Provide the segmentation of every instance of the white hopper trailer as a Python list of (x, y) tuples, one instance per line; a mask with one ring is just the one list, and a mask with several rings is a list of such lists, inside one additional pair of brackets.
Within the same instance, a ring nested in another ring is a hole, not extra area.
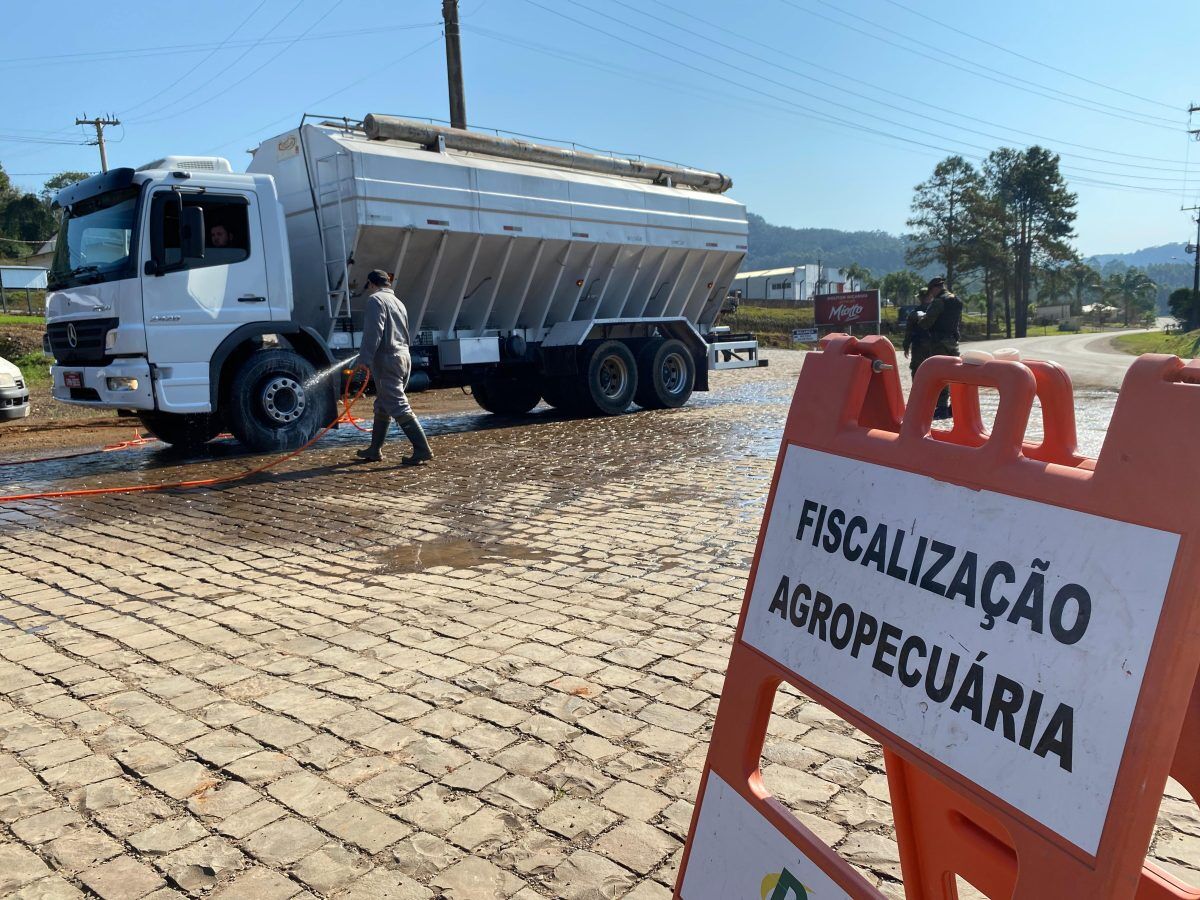
[(361, 123), (306, 123), (259, 145), (245, 174), (236, 174), (224, 159), (177, 156), (92, 177), (59, 193), (65, 220), (51, 274), (46, 326), (56, 398), (72, 403), (136, 410), (150, 430), (171, 444), (197, 445), (226, 428), (256, 450), (300, 445), (333, 416), (335, 388), (314, 383), (313, 374), (353, 355), (360, 340), (364, 277), (375, 267), (389, 271), (409, 313), (415, 389), (433, 382), (467, 384), (484, 410), (507, 414), (527, 413), (541, 400), (576, 413), (617, 414), (631, 406), (676, 407), (707, 386), (709, 369), (760, 365), (754, 339), (714, 327), (721, 303), (747, 249), (745, 207), (722, 195), (730, 180), (717, 173), (586, 153), (372, 114)]

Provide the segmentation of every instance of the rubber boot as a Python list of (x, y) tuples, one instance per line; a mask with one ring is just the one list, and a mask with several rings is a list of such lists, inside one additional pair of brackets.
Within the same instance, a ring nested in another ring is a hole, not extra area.
[(935, 420), (942, 420), (951, 419), (953, 415), (950, 403), (950, 393), (948, 388), (944, 388), (939, 395), (933, 418)]
[(421, 425), (416, 416), (411, 413), (405, 416), (397, 417), (397, 423), (413, 445), (413, 454), (402, 460), (402, 466), (419, 466), (433, 459), (433, 455)]
[(387, 433), (390, 425), (390, 417), (385, 412), (376, 411), (372, 428), (372, 438), (370, 447), (356, 451), (356, 455), (365, 461), (372, 462), (380, 461), (382, 457), (381, 451), (387, 437)]

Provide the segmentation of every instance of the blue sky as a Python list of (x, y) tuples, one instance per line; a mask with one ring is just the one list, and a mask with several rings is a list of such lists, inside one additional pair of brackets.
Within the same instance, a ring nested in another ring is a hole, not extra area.
[[(948, 151), (979, 158), (997, 146), (1040, 143), (1062, 153), (1064, 170), (1079, 197), (1078, 244), (1084, 254), (1123, 251), (1189, 238), (1195, 231), (1182, 207), (1200, 199), (1200, 146), (1186, 140), (1188, 103), (1200, 101), (1200, 78), (1194, 64), (1200, 9), (1195, 0), (951, 2), (942, 0), (461, 0), (469, 123), (672, 160), (726, 172), (734, 178), (733, 195), (773, 223), (903, 232), (913, 188)], [(170, 153), (218, 153), (244, 169), (247, 148), (289, 127), (304, 111), (357, 118), (374, 111), (445, 119), (447, 106), (438, 0), (216, 0), (154, 12), (131, 2), (110, 2), (98, 18), (95, 3), (70, 2), (19, 5), (7, 11), (0, 66), (6, 81), (0, 161), (22, 187), (36, 189), (49, 171), (99, 168), (95, 147), (30, 140), (81, 141), (76, 115), (116, 114), (126, 124), (111, 131), (110, 165), (136, 165)]]

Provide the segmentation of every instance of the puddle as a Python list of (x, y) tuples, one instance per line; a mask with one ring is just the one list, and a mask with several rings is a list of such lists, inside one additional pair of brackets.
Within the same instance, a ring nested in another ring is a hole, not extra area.
[(446, 537), (404, 545), (381, 552), (378, 557), (383, 564), (382, 574), (395, 574), (421, 572), (435, 568), (466, 569), (486, 564), (513, 561), (534, 562), (549, 559), (552, 552), (519, 544), (503, 542), (495, 535), (476, 535), (465, 537)]

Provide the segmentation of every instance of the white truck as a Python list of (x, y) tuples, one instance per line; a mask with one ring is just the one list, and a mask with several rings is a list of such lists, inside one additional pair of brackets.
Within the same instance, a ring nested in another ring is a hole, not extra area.
[(226, 429), (255, 451), (297, 447), (333, 418), (341, 379), (316, 377), (355, 355), (360, 339), (365, 275), (375, 267), (389, 272), (409, 312), (415, 391), (434, 383), (469, 385), (480, 407), (512, 416), (530, 411), (541, 400), (576, 413), (618, 414), (632, 405), (675, 408), (708, 385), (708, 370), (762, 365), (754, 338), (713, 327), (727, 291), (747, 249), (745, 207), (722, 195), (731, 182), (721, 174), (530, 143), (373, 114), (361, 122), (307, 122), (258, 146), (244, 175), (222, 158), (170, 156), (142, 167), (116, 169), (65, 188), (56, 199), (64, 215), (49, 279), (46, 341), (56, 399), (75, 404), (136, 411), (149, 431), (170, 444), (195, 447)]

